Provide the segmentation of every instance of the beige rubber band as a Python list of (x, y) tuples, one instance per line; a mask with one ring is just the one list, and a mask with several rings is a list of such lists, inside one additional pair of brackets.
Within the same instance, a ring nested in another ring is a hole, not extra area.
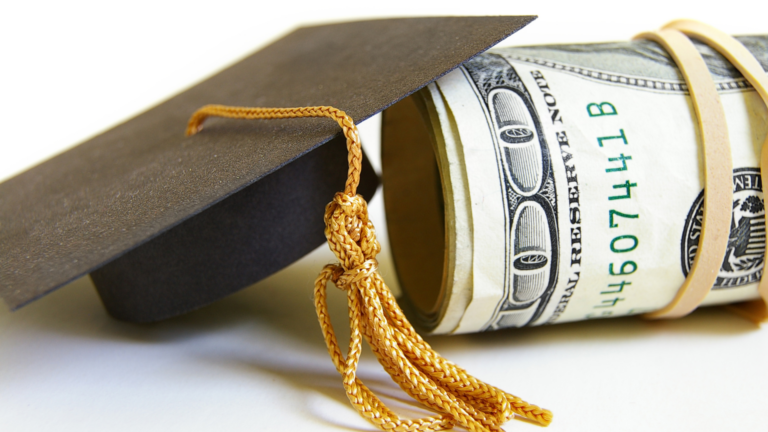
[[(702, 41), (718, 51), (732, 63), (752, 85), (768, 107), (768, 76), (758, 61), (746, 47), (733, 37), (705, 24), (690, 20), (677, 20), (666, 25), (663, 29), (671, 29), (680, 31), (688, 36)], [(763, 272), (758, 289), (761, 299), (727, 306), (731, 310), (757, 322), (765, 321), (768, 317), (768, 280)], [(762, 145), (761, 156), (761, 178), (765, 181), (768, 177), (768, 135)], [(765, 257), (768, 257), (768, 243)], [(766, 212), (766, 218), (768, 223), (768, 212)]]
[(696, 309), (710, 291), (715, 282), (726, 251), (731, 219), (733, 197), (732, 186), (733, 170), (725, 114), (713, 80), (703, 59), (691, 41), (682, 33), (676, 30), (665, 29), (641, 34), (635, 37), (653, 40), (666, 49), (679, 68), (686, 82), (699, 127), (704, 158), (704, 185), (705, 193), (702, 229), (698, 250), (689, 273), (674, 299), (665, 308), (643, 315), (647, 318), (654, 319), (683, 317)]

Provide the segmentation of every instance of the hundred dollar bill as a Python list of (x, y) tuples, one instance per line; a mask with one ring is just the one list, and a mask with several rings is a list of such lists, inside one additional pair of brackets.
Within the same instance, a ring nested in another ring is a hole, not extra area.
[[(703, 169), (699, 134), (686, 85), (670, 57), (660, 46), (648, 40), (622, 43), (496, 49), (475, 58), (414, 96), (431, 133), (443, 188), (447, 249), (441, 292), (430, 315), (416, 309), (416, 320), (435, 333), (461, 333), (638, 314), (660, 309), (672, 300), (685, 278), (695, 257), (702, 226)], [(728, 247), (716, 282), (703, 305), (714, 305), (758, 298), (757, 285), (763, 273), (765, 257), (765, 206), (759, 169), (759, 154), (768, 130), (768, 113), (761, 99), (736, 69), (711, 48), (697, 44), (710, 70), (725, 108), (734, 166), (732, 219)], [(768, 70), (768, 36), (738, 38)]]

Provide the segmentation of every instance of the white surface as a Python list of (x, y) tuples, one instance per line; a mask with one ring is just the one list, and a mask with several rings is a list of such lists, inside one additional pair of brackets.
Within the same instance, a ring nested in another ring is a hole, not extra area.
[[(278, 274), (199, 312), (158, 324), (141, 326), (117, 322), (106, 315), (88, 279), (81, 279), (13, 314), (0, 310), (0, 431), (136, 431), (373, 430), (349, 407), (339, 379), (328, 358), (312, 307), (311, 285), (317, 271), (334, 257), (323, 247)], [(0, 179), (8, 177), (127, 118), (225, 66), (300, 23), (379, 16), (447, 14), (537, 14), (541, 17), (506, 43), (517, 44), (619, 40), (682, 16), (705, 20), (730, 33), (768, 33), (763, 17), (766, 7), (757, 1), (678, 2), (654, 0), (643, 2), (467, 2), (457, 5), (388, 1), (380, 9), (353, 3), (284, 3), (263, 7), (264, 2), (132, 2), (117, 6), (103, 2), (3, 3), (0, 30), (3, 61), (0, 70), (0, 116), (3, 120), (0, 148)], [(434, 337), (429, 341), (445, 356), (492, 383), (554, 411), (553, 431), (682, 431), (767, 430), (768, 332), (717, 309), (708, 309), (674, 322), (648, 322), (637, 319), (618, 319), (455, 337)], [(365, 382), (411, 416), (420, 413), (380, 369), (368, 351), (364, 353), (360, 375)], [(334, 290), (330, 298), (336, 326), (346, 334), (344, 297)], [(385, 230), (380, 194), (370, 206), (379, 231)], [(364, 125), (365, 146), (376, 147), (376, 125)], [(525, 421), (511, 421), (507, 430), (539, 430)], [(392, 280), (391, 260), (381, 257), (385, 279)], [(48, 128), (37, 128), (39, 115), (49, 118)]]

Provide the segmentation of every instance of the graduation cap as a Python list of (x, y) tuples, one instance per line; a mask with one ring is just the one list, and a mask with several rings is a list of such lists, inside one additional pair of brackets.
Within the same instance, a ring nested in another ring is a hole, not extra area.
[[(114, 128), (1, 184), (0, 189), (0, 297), (14, 310), (89, 272), (107, 311), (118, 319), (137, 322), (155, 321), (191, 311), (237, 291), (285, 267), (324, 243), (322, 211), (335, 192), (343, 189), (346, 171), (346, 148), (336, 123), (321, 119), (299, 119), (263, 121), (207, 120), (204, 132), (185, 138), (184, 129), (191, 113), (205, 104), (276, 107), (330, 105), (343, 110), (360, 123), (486, 50), (532, 21), (535, 17), (442, 17), (377, 20), (300, 28), (222, 72)], [(379, 183), (369, 163), (365, 160), (359, 192), (369, 199)]]

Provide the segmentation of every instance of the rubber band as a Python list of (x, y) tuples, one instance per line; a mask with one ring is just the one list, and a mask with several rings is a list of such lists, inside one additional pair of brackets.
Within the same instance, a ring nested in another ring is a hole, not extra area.
[(655, 41), (664, 47), (677, 65), (686, 82), (701, 136), (705, 176), (704, 185), (705, 192), (702, 229), (699, 246), (690, 271), (681, 287), (672, 301), (662, 309), (643, 315), (648, 319), (676, 318), (684, 316), (696, 309), (708, 294), (715, 282), (725, 254), (729, 237), (733, 197), (732, 183), (733, 169), (725, 113), (714, 83), (705, 62), (692, 42), (681, 32), (669, 28), (641, 34), (636, 37)]
[[(700, 40), (718, 51), (736, 67), (753, 87), (768, 108), (768, 75), (754, 56), (743, 44), (733, 37), (706, 24), (690, 20), (676, 20), (665, 25), (663, 29), (670, 29), (679, 31), (690, 37)], [(762, 322), (768, 319), (768, 280), (765, 276), (765, 263), (762, 275), (758, 289), (761, 299), (725, 306), (730, 310), (757, 322)], [(763, 183), (768, 177), (768, 135), (761, 148), (760, 166)], [(767, 243), (765, 257), (768, 257), (768, 245)], [(765, 213), (767, 223), (768, 221), (768, 212)]]

